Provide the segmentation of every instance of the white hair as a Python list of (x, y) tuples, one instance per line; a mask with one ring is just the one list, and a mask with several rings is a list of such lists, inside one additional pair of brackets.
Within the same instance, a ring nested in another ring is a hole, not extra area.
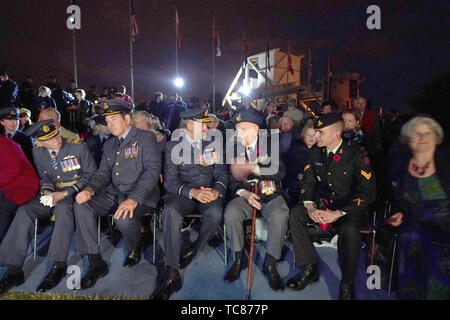
[(48, 87), (44, 86), (40, 86), (42, 87), (39, 87), (39, 91), (38, 96), (41, 97), (48, 97), (46, 96), (50, 97), (51, 95), (51, 91)]
[(140, 110), (133, 113), (132, 118), (133, 122), (136, 119), (144, 120), (145, 121), (150, 125), (151, 125), (151, 119), (149, 113), (145, 111)]
[(415, 125), (419, 123), (422, 124), (428, 125), (431, 130), (435, 133), (436, 137), (436, 144), (440, 144), (443, 140), (444, 136), (444, 132), (440, 124), (435, 120), (429, 116), (425, 115), (420, 115), (411, 119), (403, 125), (401, 129), (400, 140), (403, 143), (408, 143), (409, 139), (413, 134), (413, 130)]

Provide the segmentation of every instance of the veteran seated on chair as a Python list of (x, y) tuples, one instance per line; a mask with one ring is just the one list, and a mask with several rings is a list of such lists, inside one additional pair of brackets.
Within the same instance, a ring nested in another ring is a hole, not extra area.
[[(164, 251), (168, 268), (166, 279), (162, 285), (154, 291), (150, 299), (157, 300), (168, 300), (172, 294), (181, 288), (181, 278), (179, 269), (187, 266), (217, 230), (222, 219), (223, 203), (228, 183), (228, 175), (226, 166), (222, 161), (222, 144), (219, 142), (220, 147), (211, 147), (210, 142), (205, 140), (207, 128), (206, 124), (209, 120), (206, 110), (200, 108), (186, 111), (180, 113), (181, 120), (180, 127), (185, 129), (178, 139), (168, 142), (166, 150), (164, 172), (164, 185), (168, 193), (163, 214), (163, 225)], [(203, 216), (203, 220), (198, 237), (194, 244), (188, 246), (180, 256), (181, 248), (181, 229), (184, 216), (195, 212)]]
[(82, 142), (74, 143), (68, 142), (60, 136), (59, 131), (52, 119), (37, 122), (27, 129), (25, 133), (39, 141), (42, 147), (33, 149), (33, 156), (40, 179), (40, 194), (28, 203), (20, 207), (0, 247), (0, 264), (7, 265), (7, 271), (0, 281), (0, 293), (5, 291), (24, 282), (24, 274), (22, 269), (31, 237), (35, 219), (54, 216), (55, 223), (47, 256), (53, 263), (50, 271), (36, 291), (46, 291), (55, 287), (66, 274), (68, 256), (75, 224), (73, 209), (74, 197), (86, 184), (97, 168), (93, 158), (86, 144)]
[[(241, 270), (247, 266), (244, 257), (244, 230), (243, 226), (244, 220), (251, 219), (253, 208), (260, 210), (262, 217), (268, 221), (268, 231), (267, 250), (264, 263), (263, 272), (268, 278), (270, 287), (276, 291), (284, 291), (284, 284), (277, 270), (277, 262), (281, 257), (284, 240), (288, 225), (289, 210), (285, 199), (286, 195), (281, 186), (281, 182), (285, 174), (285, 168), (274, 145), (271, 144), (272, 139), (264, 141), (269, 135), (259, 134), (259, 129), (263, 124), (263, 119), (259, 111), (252, 108), (243, 108), (237, 111), (234, 120), (239, 142), (234, 146), (236, 159), (236, 164), (232, 164), (230, 168), (232, 175), (229, 188), (234, 198), (226, 207), (224, 217), (227, 236), (231, 242), (231, 248), (234, 253), (235, 261), (224, 277), (225, 282), (234, 282), (239, 278)], [(244, 180), (252, 180), (255, 179), (259, 190), (258, 194), (254, 194), (252, 185)], [(227, 155), (233, 154), (227, 148)], [(267, 142), (265, 149), (263, 143)], [(239, 165), (239, 160), (243, 162)]]
[(80, 289), (92, 287), (98, 279), (108, 274), (108, 265), (102, 258), (97, 241), (97, 216), (113, 215), (117, 226), (124, 239), (124, 245), (128, 252), (123, 266), (127, 268), (133, 267), (140, 261), (142, 252), (140, 235), (141, 217), (151, 209), (156, 207), (159, 196), (159, 189), (157, 185), (161, 168), (161, 156), (155, 136), (152, 132), (142, 130), (132, 126), (131, 121), (132, 106), (126, 103), (118, 100), (109, 99), (104, 102), (102, 115), (105, 119), (109, 130), (113, 136), (104, 143), (102, 157), (99, 168), (83, 189), (77, 196), (74, 211), (78, 235), (78, 249), (81, 256), (88, 255), (89, 265), (86, 275), (81, 279)]
[[(374, 174), (369, 164), (365, 159), (365, 150), (358, 144), (353, 145), (343, 140), (342, 136), (344, 125), (341, 113), (329, 113), (318, 118), (315, 125), (317, 146), (310, 149), (310, 160), (305, 167), (299, 206), (292, 208), (290, 212), (290, 224), (295, 256), (295, 267), (303, 269), (286, 283), (288, 287), (295, 290), (301, 290), (311, 283), (318, 281), (319, 277), (318, 258), (314, 248), (306, 232), (306, 223), (311, 220), (325, 228), (327, 224), (337, 229), (338, 233), (338, 252), (342, 273), (339, 298), (345, 300), (354, 299), (354, 287), (353, 282), (361, 249), (361, 238), (360, 229), (368, 220), (368, 208), (376, 199), (376, 187)], [(318, 209), (319, 201), (327, 204), (327, 208)]]

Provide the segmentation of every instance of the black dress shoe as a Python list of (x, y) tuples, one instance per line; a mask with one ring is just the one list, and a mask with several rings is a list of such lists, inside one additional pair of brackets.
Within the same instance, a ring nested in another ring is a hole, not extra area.
[(61, 280), (65, 277), (67, 269), (67, 266), (62, 267), (56, 266), (58, 265), (53, 265), (50, 271), (47, 275), (43, 282), (41, 283), (37, 289), (38, 292), (44, 292), (49, 290), (57, 286)]
[(139, 263), (141, 259), (141, 252), (140, 248), (138, 249), (134, 249), (130, 251), (125, 261), (123, 266), (127, 268), (130, 268)]
[(7, 291), (11, 288), (15, 286), (19, 286), (25, 282), (25, 278), (22, 269), (19, 273), (13, 274), (4, 274), (0, 280), (0, 294), (1, 294)]
[(355, 298), (353, 285), (349, 285), (344, 283), (341, 283), (340, 288), (339, 300), (354, 300)]
[(245, 260), (242, 258), (238, 260), (235, 260), (233, 264), (226, 274), (224, 278), (225, 283), (226, 282), (231, 283), (237, 280), (240, 276), (240, 272), (245, 269), (247, 265), (246, 261), (242, 261)]
[(192, 261), (197, 251), (196, 247), (193, 245), (189, 246), (183, 251), (183, 252), (180, 258), (180, 269), (182, 269), (188, 266)]
[(263, 272), (268, 278), (270, 287), (275, 291), (284, 291), (284, 283), (281, 278), (276, 268), (276, 267), (270, 265), (268, 266), (264, 266), (263, 271)]
[(301, 290), (305, 288), (306, 286), (319, 280), (318, 264), (314, 264), (310, 264), (305, 267), (303, 271), (289, 280), (288, 280), (287, 284), (288, 288), (295, 290)]
[(104, 276), (108, 273), (108, 267), (106, 263), (101, 265), (93, 267), (89, 267), (89, 268), (86, 274), (82, 279), (80, 284), (80, 288), (83, 290), (91, 287), (94, 286), (98, 279), (99, 279)]
[(153, 292), (149, 299), (152, 300), (169, 300), (171, 295), (181, 289), (182, 285), (181, 277), (178, 276), (175, 280), (170, 280), (172, 279), (167, 278), (159, 288)]

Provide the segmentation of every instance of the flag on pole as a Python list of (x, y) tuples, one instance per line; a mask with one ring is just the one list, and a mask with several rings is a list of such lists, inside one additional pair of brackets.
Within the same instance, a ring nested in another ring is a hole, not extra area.
[(244, 32), (244, 37), (243, 41), (244, 47), (243, 46), (244, 61), (244, 66), (246, 66), (248, 57), (249, 55), (249, 50), (247, 41), (245, 33)]
[(290, 74), (293, 75), (294, 75), (294, 70), (292, 64), (292, 58), (291, 58), (289, 46), (288, 47), (288, 55), (287, 60), (288, 68), (288, 72), (292, 73)]
[(213, 25), (213, 35), (215, 48), (215, 52), (216, 56), (221, 56), (222, 54), (220, 46), (220, 40), (216, 25), (214, 20)]
[(176, 19), (176, 34), (178, 47), (179, 47), (182, 52), (183, 50), (183, 45), (182, 34), (181, 25), (180, 23), (178, 14), (177, 9), (175, 9)]
[(135, 17), (134, 2), (135, 1), (131, 0), (130, 12), (131, 16), (131, 34), (133, 43), (135, 41), (135, 37), (139, 34), (137, 23)]
[(271, 72), (270, 59), (270, 55), (269, 44), (268, 39), (266, 39), (266, 65), (269, 72)]

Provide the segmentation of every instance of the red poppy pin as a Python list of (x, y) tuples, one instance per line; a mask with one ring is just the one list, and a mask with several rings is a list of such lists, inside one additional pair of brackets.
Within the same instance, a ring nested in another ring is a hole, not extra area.
[(337, 162), (341, 160), (339, 159), (341, 159), (339, 155), (334, 155), (333, 158), (334, 161)]
[(257, 156), (258, 155), (261, 153), (261, 149), (256, 149)]

